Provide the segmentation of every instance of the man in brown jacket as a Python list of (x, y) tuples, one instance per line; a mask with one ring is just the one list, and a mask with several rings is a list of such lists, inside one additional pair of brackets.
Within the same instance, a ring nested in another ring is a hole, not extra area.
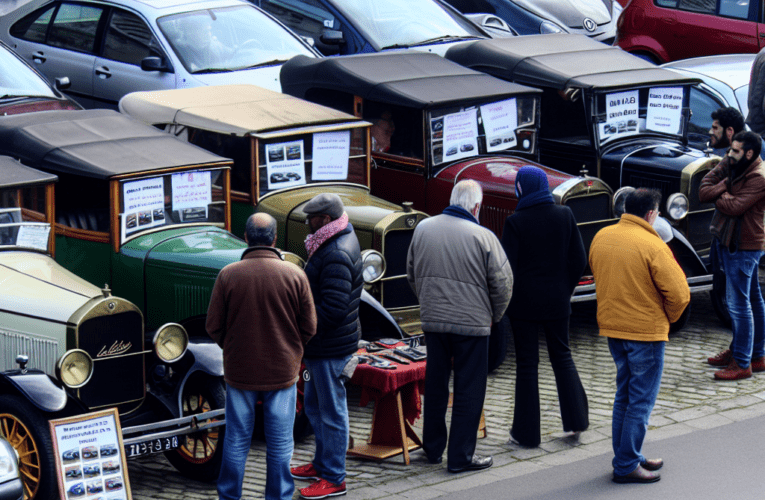
[(726, 299), (731, 319), (733, 338), (731, 348), (709, 358), (708, 362), (714, 366), (724, 366), (713, 375), (719, 380), (735, 380), (751, 377), (753, 372), (765, 372), (765, 306), (759, 285), (758, 264), (765, 248), (765, 228), (763, 222), (765, 211), (765, 174), (760, 157), (761, 139), (756, 133), (743, 131), (733, 136), (729, 153), (703, 178), (699, 191), (700, 202), (714, 202), (716, 208), (711, 228), (714, 236), (713, 251), (719, 258), (726, 276)]
[(304, 345), (315, 335), (317, 322), (313, 298), (306, 275), (299, 267), (283, 260), (281, 253), (274, 247), (276, 239), (276, 221), (268, 214), (258, 213), (247, 220), (245, 238), (249, 246), (240, 261), (228, 265), (219, 272), (211, 297), (206, 326), (208, 334), (223, 350), (224, 377), (226, 384), (226, 431), (224, 440), (223, 461), (217, 485), (220, 500), (241, 499), (245, 464), (251, 443), (256, 403), (262, 400), (267, 451), (267, 472), (265, 494), (266, 500), (287, 500), (293, 498), (294, 482), (290, 472), (290, 463), (294, 445), (292, 431), (295, 416), (296, 388)]

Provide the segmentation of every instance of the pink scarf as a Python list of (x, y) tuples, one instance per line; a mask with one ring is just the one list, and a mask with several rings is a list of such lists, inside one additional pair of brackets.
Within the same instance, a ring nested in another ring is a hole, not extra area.
[(305, 241), (305, 245), (308, 252), (308, 258), (310, 259), (314, 252), (326, 241), (343, 230), (345, 230), (348, 225), (349, 219), (347, 214), (345, 211), (341, 217), (327, 224), (314, 233), (308, 235)]

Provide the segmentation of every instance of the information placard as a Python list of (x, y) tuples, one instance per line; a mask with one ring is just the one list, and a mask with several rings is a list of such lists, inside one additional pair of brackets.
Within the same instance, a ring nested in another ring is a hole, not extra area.
[(122, 435), (117, 409), (111, 409), (97, 412), (49, 421), (53, 444), (58, 483), (61, 500), (67, 500), (85, 498), (94, 498), (98, 495), (108, 495), (109, 500), (132, 500), (125, 455), (123, 450)]
[(267, 180), (269, 189), (278, 189), (306, 184), (305, 163), (304, 144), (303, 140), (285, 143), (267, 144), (265, 148), (266, 152)]
[(333, 132), (317, 133), (313, 134), (313, 146), (312, 157), (313, 163), (312, 180), (346, 180), (348, 176), (348, 170), (350, 150), (350, 130)]
[(679, 134), (682, 116), (683, 91), (683, 87), (661, 87), (649, 89), (646, 122), (646, 128), (650, 130), (671, 134)]
[(140, 229), (145, 229), (164, 224), (164, 181), (161, 176), (123, 183), (124, 215), (122, 225), (123, 233), (127, 235)]
[(606, 94), (606, 122), (599, 124), (601, 140), (608, 140), (622, 136), (636, 134), (638, 130), (639, 90), (634, 90), (630, 91)]
[(477, 143), (477, 109), (473, 108), (461, 112), (445, 115), (443, 125), (443, 155), (444, 161), (450, 161), (462, 158), (474, 156), (478, 154)]
[(506, 100), (489, 104), (480, 107), (486, 139), (487, 151), (490, 152), (504, 150), (515, 146), (517, 142), (515, 131), (517, 127), (517, 107), (516, 98)]

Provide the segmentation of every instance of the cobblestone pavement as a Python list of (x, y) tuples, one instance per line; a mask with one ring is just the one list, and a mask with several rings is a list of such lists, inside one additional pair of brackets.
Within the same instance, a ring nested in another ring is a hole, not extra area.
[[(399, 456), (380, 462), (351, 457), (347, 461), (348, 498), (428, 499), (449, 491), (458, 490), (609, 452), (611, 411), (614, 389), (615, 368), (608, 350), (606, 338), (598, 337), (594, 305), (576, 305), (571, 325), (571, 345), (574, 359), (589, 399), (590, 428), (577, 439), (562, 432), (554, 378), (545, 349), (543, 335), (540, 339), (540, 386), (542, 429), (542, 443), (539, 448), (527, 449), (508, 442), (512, 413), (515, 365), (511, 341), (506, 361), (489, 379), (485, 411), (488, 436), (478, 441), (477, 453), (493, 455), (495, 466), (488, 471), (477, 474), (448, 475), (444, 465), (429, 465), (421, 451), (412, 452), (412, 464), (406, 467)], [(648, 439), (707, 428), (765, 413), (765, 373), (750, 379), (732, 382), (714, 382), (714, 369), (706, 364), (706, 357), (727, 347), (731, 334), (716, 318), (707, 294), (693, 295), (691, 321), (681, 332), (672, 335), (666, 348), (664, 373), (660, 393), (651, 418)], [(129, 473), (134, 499), (217, 499), (214, 484), (186, 479), (176, 472), (162, 456), (151, 456), (129, 461)], [(265, 445), (254, 441), (248, 458), (243, 498), (262, 498), (265, 478)], [(371, 425), (372, 406), (358, 407), (359, 393), (351, 387), (349, 391), (351, 434), (357, 443), (366, 439)], [(296, 444), (293, 464), (304, 464), (312, 458), (314, 442), (312, 437)], [(420, 418), (414, 426), (420, 433), (422, 422)], [(306, 485), (298, 480), (297, 487)]]

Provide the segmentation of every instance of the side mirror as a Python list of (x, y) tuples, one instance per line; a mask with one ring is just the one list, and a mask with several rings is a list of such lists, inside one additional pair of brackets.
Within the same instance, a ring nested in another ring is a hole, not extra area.
[(330, 45), (340, 45), (345, 43), (344, 37), (342, 31), (325, 29), (322, 33), (320, 37), (320, 41), (325, 44)]
[(54, 82), (54, 86), (56, 90), (62, 91), (67, 89), (71, 86), (71, 82), (69, 78), (67, 77), (61, 77), (59, 78), (55, 78)]
[(141, 69), (144, 71), (157, 71), (162, 72), (173, 73), (174, 71), (171, 65), (162, 58), (157, 56), (150, 56), (141, 60)]
[(515, 30), (508, 25), (505, 20), (493, 14), (481, 13), (475, 14), (465, 14), (465, 17), (475, 24), (482, 28), (494, 37), (499, 38), (517, 36), (518, 34)]

